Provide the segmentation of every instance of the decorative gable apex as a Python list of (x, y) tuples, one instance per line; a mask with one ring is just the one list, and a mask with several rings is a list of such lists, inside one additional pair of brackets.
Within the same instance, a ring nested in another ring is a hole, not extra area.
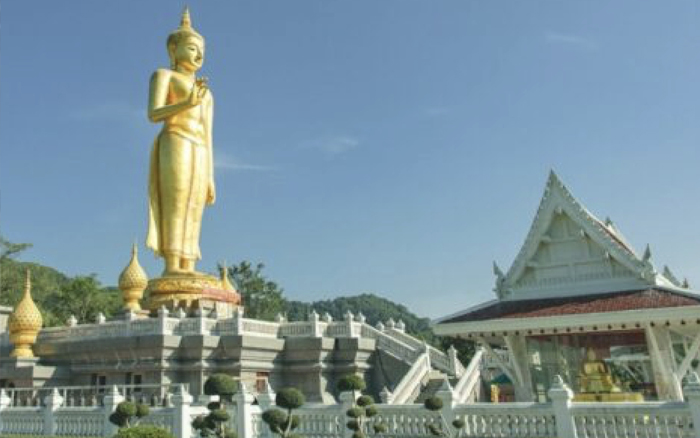
[(529, 299), (559, 297), (630, 290), (652, 286), (679, 287), (675, 282), (658, 273), (651, 261), (651, 252), (648, 247), (640, 258), (610, 219), (599, 220), (577, 201), (556, 174), (552, 171), (549, 176), (542, 199), (524, 244), (511, 267), (505, 275), (494, 262), (494, 273), (496, 277), (496, 293), (500, 299)]

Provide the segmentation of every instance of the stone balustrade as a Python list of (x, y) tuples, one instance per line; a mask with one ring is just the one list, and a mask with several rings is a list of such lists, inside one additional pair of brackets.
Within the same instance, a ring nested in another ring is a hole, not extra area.
[(209, 335), (214, 336), (241, 335), (280, 338), (303, 337), (328, 337), (332, 338), (363, 337), (375, 340), (380, 348), (404, 361), (413, 363), (427, 348), (433, 368), (451, 375), (460, 375), (463, 370), (462, 364), (452, 359), (443, 352), (410, 335), (390, 324), (385, 328), (380, 330), (367, 324), (361, 315), (357, 318), (351, 314), (341, 321), (333, 321), (328, 318), (321, 319), (312, 315), (308, 321), (298, 321), (290, 322), (283, 319), (278, 322), (273, 322), (244, 318), (242, 312), (235, 312), (232, 318), (220, 319), (204, 315), (188, 316), (181, 312), (160, 312), (156, 317), (137, 317), (133, 314), (129, 317), (121, 320), (105, 321), (101, 320), (92, 324), (78, 324), (44, 329), (39, 333), (38, 343), (54, 343), (76, 340), (105, 339), (123, 337), (153, 335)]
[[(450, 425), (453, 419), (463, 419), (465, 427), (459, 436), (472, 438), (495, 437), (550, 438), (630, 438), (634, 437), (657, 438), (700, 438), (700, 404), (700, 382), (695, 374), (683, 391), (688, 402), (596, 403), (572, 403), (572, 391), (558, 378), (549, 392), (550, 403), (472, 403), (468, 404), (458, 403), (458, 395), (446, 384), (435, 394), (444, 401), (441, 412), (431, 412), (417, 404), (376, 404), (378, 414), (370, 421), (385, 423), (389, 428), (383, 436), (389, 438), (420, 437), (432, 436), (428, 428), (430, 424), (443, 421)], [(17, 434), (111, 437), (115, 427), (108, 422), (108, 417), (124, 397), (116, 386), (108, 390), (102, 406), (66, 406), (62, 394), (69, 394), (66, 389), (52, 388), (39, 406), (26, 407), (13, 405), (6, 390), (0, 390), (0, 435)], [(294, 413), (302, 420), (297, 432), (308, 438), (345, 438), (350, 435), (345, 427), (347, 410), (353, 401), (351, 393), (342, 393), (338, 404), (329, 405), (317, 404), (305, 406)], [(229, 426), (238, 432), (239, 438), (267, 438), (271, 435), (262, 421), (262, 412), (273, 406), (274, 394), (269, 389), (255, 396), (241, 382), (233, 403), (227, 407), (231, 418)], [(173, 392), (169, 386), (161, 392), (172, 392), (169, 405), (152, 407), (150, 415), (142, 420), (144, 423), (155, 424), (169, 430), (178, 438), (196, 438), (190, 424), (194, 417), (207, 413), (206, 406), (192, 404), (192, 400), (183, 385), (175, 385)]]

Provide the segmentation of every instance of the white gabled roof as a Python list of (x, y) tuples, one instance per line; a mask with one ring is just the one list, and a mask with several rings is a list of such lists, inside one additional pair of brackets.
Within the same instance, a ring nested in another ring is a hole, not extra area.
[(655, 286), (678, 288), (678, 282), (660, 275), (651, 262), (651, 253), (648, 247), (641, 258), (610, 220), (601, 221), (588, 211), (570, 192), (556, 174), (552, 171), (549, 176), (542, 199), (524, 244), (507, 273), (503, 274), (498, 267), (494, 265), (494, 272), (497, 277), (495, 291), (500, 299), (526, 299), (612, 292)]

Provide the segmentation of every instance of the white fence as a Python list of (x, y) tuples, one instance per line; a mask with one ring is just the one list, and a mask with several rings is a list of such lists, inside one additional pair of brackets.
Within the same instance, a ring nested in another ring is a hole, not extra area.
[[(446, 384), (436, 394), (445, 404), (440, 412), (430, 412), (421, 405), (377, 404), (378, 414), (371, 421), (385, 423), (389, 430), (377, 436), (388, 438), (432, 437), (428, 426), (444, 419), (448, 425), (455, 419), (463, 420), (465, 426), (459, 437), (475, 438), (700, 438), (700, 396), (700, 382), (694, 374), (683, 391), (687, 402), (594, 403), (572, 403), (572, 391), (558, 379), (549, 392), (551, 403), (508, 403), (500, 404), (480, 403), (458, 404), (458, 395)], [(60, 389), (53, 389), (42, 401), (40, 406), (14, 406), (5, 391), (0, 390), (0, 436), (7, 434), (46, 435), (96, 437), (111, 437), (117, 430), (108, 420), (109, 416), (124, 398), (115, 385), (107, 392), (99, 406), (66, 406)], [(294, 412), (302, 419), (297, 433), (307, 438), (349, 438), (352, 434), (345, 426), (347, 419), (345, 413), (352, 404), (352, 394), (343, 392), (339, 405), (308, 405)], [(231, 416), (230, 427), (236, 429), (240, 438), (271, 438), (272, 434), (262, 420), (262, 412), (273, 406), (274, 394), (270, 390), (254, 396), (239, 382), (239, 389), (228, 409)], [(142, 421), (162, 426), (179, 438), (196, 438), (196, 432), (192, 430), (191, 423), (194, 418), (207, 412), (206, 406), (194, 405), (184, 385), (179, 385), (163, 406), (151, 407), (151, 414)]]

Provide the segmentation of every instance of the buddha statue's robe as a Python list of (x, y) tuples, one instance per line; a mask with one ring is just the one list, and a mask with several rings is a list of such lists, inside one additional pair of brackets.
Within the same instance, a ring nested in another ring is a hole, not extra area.
[[(149, 223), (147, 239), (147, 246), (160, 256), (172, 255), (192, 260), (201, 258), (199, 243), (201, 223), (204, 208), (207, 203), (209, 190), (213, 188), (213, 172), (211, 142), (211, 117), (213, 101), (211, 94), (208, 90), (200, 104), (165, 119), (163, 128), (154, 141), (151, 156), (149, 182)], [(168, 84), (165, 104), (170, 105), (186, 99), (191, 89), (191, 85), (174, 74)]]

